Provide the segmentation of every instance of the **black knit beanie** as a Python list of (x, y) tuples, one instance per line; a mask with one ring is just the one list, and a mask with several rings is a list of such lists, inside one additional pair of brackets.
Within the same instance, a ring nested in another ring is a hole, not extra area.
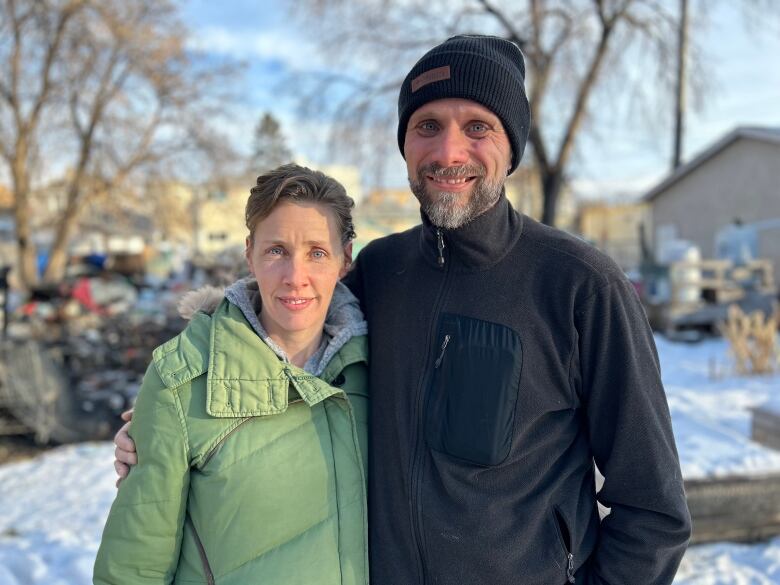
[(522, 53), (514, 43), (498, 37), (478, 35), (459, 35), (449, 39), (429, 51), (416, 63), (405, 79), (401, 87), (398, 104), (399, 121), (398, 130), (398, 145), (404, 156), (404, 144), (409, 118), (419, 107), (431, 101), (447, 98), (461, 98), (475, 101), (492, 111), (501, 121), (508, 136), (512, 150), (512, 161), (509, 173), (514, 172), (522, 157), (529, 132), (530, 111), (524, 88), (525, 67)]

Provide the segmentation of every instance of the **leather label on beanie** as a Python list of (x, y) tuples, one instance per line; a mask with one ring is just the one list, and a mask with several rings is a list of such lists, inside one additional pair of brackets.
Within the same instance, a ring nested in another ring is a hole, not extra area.
[(418, 76), (411, 81), (411, 90), (413, 93), (417, 91), (421, 88), (431, 83), (452, 78), (451, 76), (450, 66), (442, 66), (430, 70)]

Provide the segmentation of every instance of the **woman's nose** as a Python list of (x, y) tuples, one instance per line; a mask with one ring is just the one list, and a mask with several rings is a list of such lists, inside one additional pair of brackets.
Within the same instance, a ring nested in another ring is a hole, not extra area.
[(291, 257), (286, 264), (286, 265), (283, 277), (284, 283), (292, 288), (298, 288), (306, 285), (308, 282), (305, 260), (301, 258)]

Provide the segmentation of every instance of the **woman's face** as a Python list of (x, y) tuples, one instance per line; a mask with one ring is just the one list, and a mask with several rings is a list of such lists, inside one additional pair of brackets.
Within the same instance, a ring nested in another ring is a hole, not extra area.
[(337, 220), (333, 211), (323, 205), (312, 203), (295, 203), (284, 201), (276, 205), (269, 216), (257, 223), (253, 233), (253, 242), (248, 237), (246, 255), (250, 272), (257, 280), (262, 301), (260, 320), (269, 335), (284, 347), (285, 341), (308, 342), (318, 339), (321, 334), (328, 308), (337, 282), (346, 273), (351, 257), (351, 242), (345, 248), (341, 243)]

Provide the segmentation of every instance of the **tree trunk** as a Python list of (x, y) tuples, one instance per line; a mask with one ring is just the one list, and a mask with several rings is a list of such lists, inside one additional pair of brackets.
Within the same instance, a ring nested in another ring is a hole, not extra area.
[(676, 94), (675, 123), (674, 140), (674, 148), (672, 164), (672, 171), (676, 170), (681, 164), (684, 134), (684, 119), (686, 107), (686, 91), (687, 37), (688, 19), (687, 0), (680, 0), (680, 19), (678, 27), (678, 40)]
[(43, 276), (43, 281), (49, 283), (58, 282), (64, 277), (68, 259), (68, 245), (70, 240), (70, 236), (78, 216), (78, 194), (74, 190), (79, 188), (73, 185), (68, 198), (68, 203), (62, 215), (57, 222), (57, 231), (50, 252), (48, 261)]
[(542, 184), (543, 208), (541, 221), (545, 224), (551, 226), (555, 225), (558, 198), (562, 185), (562, 173), (560, 169), (555, 169), (545, 173), (540, 173), (540, 179)]
[[(28, 289), (38, 283), (37, 262), (35, 246), (30, 237), (28, 205), (26, 201), (23, 203), (17, 203), (15, 210), (15, 216), (18, 251), (18, 263), (19, 277), (22, 285)], [(17, 198), (21, 195), (17, 191)]]
[(28, 151), (27, 142), (20, 138), (16, 143), (15, 155), (11, 165), (14, 196), (14, 210), (15, 228), (17, 241), (18, 267), (19, 278), (24, 288), (29, 288), (37, 284), (38, 278), (35, 246), (31, 238), (29, 202), (29, 180), (26, 160)]
[(48, 283), (55, 283), (60, 281), (64, 276), (68, 258), (67, 251), (67, 240), (63, 241), (57, 241), (51, 249), (46, 267), (43, 276), (43, 282)]

